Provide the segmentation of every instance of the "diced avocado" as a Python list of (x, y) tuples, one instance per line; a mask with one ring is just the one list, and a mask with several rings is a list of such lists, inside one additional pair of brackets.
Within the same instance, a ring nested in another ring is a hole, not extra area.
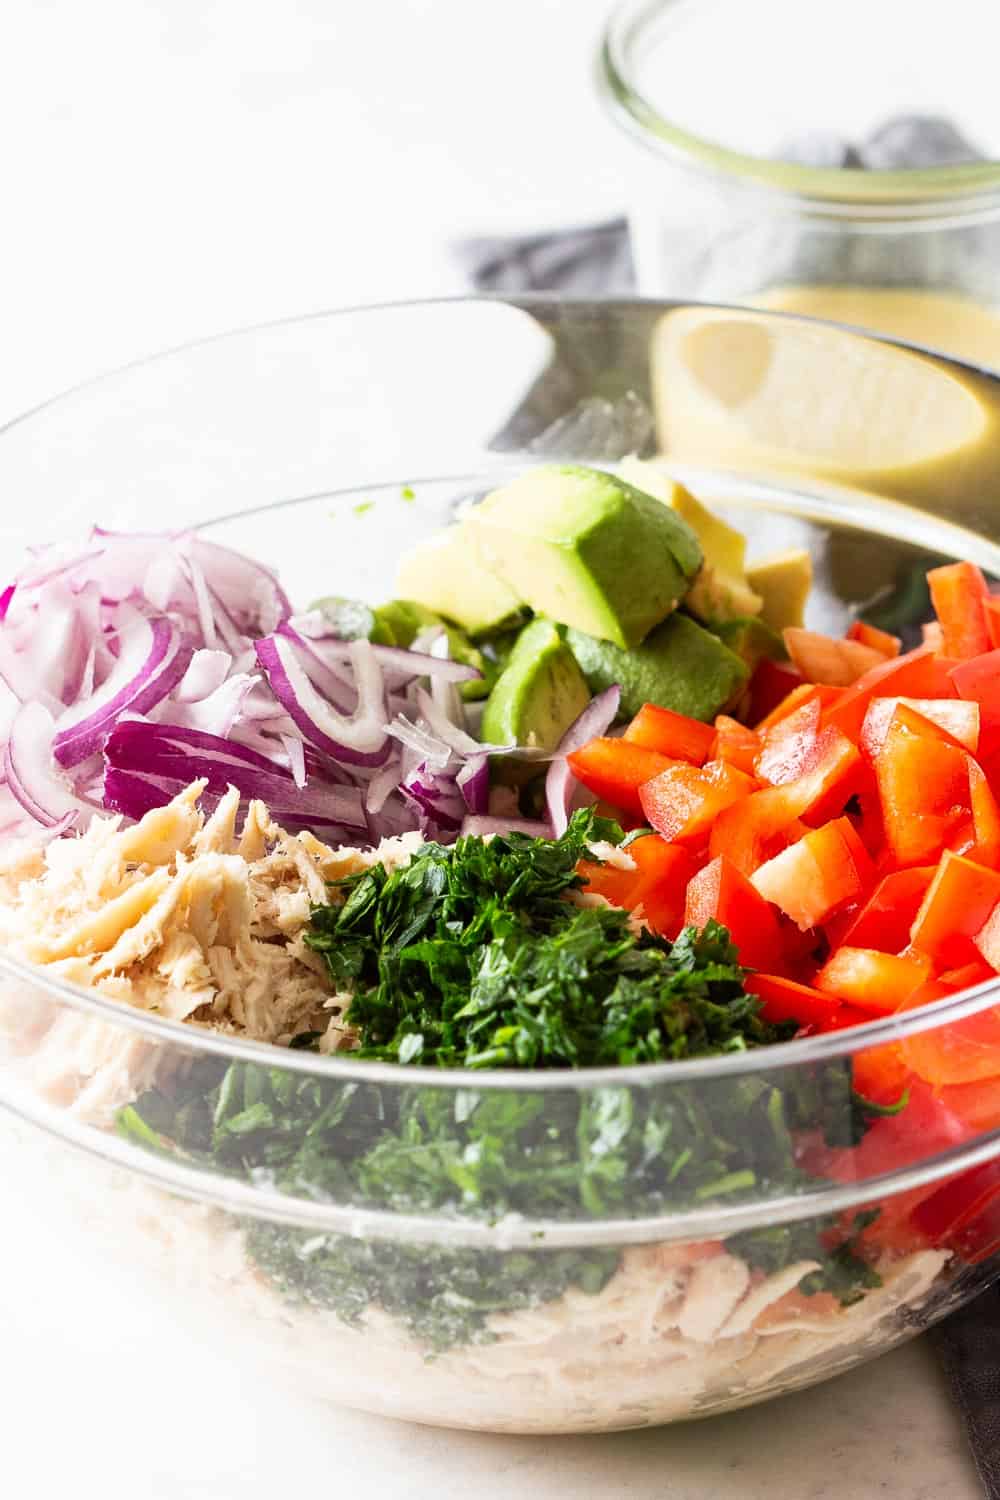
[(523, 613), (521, 600), (511, 587), (485, 565), (466, 523), (460, 523), (428, 539), (405, 555), (397, 568), (396, 587), (401, 597), (421, 604), (452, 621), (473, 636), (499, 629)]
[(788, 653), (782, 637), (757, 617), (740, 618), (710, 622), (711, 630), (733, 651), (742, 658), (752, 673), (758, 662), (765, 657), (779, 661), (787, 659)]
[[(516, 744), (544, 750), (554, 750), (567, 728), (589, 703), (590, 694), (579, 666), (552, 621), (539, 617), (523, 629), (485, 705), (480, 734), (483, 741), (495, 744)], [(516, 779), (526, 768), (499, 756), (496, 770), (507, 779)], [(528, 766), (528, 775), (538, 768)]]
[(474, 645), (465, 632), (419, 602), (406, 599), (394, 599), (374, 610), (375, 631), (369, 639), (405, 648), (410, 647), (418, 634), (429, 626), (440, 625), (448, 638), (449, 653), (453, 660), (472, 666), (482, 674), (480, 678), (460, 684), (460, 694), (467, 702), (487, 696), (497, 675), (495, 663)]
[(591, 692), (598, 692), (618, 682), (622, 690), (620, 716), (632, 717), (646, 701), (707, 722), (734, 700), (749, 675), (744, 660), (686, 614), (675, 613), (653, 630), (640, 645), (627, 651), (573, 629), (566, 631), (566, 641), (583, 671)]
[(632, 484), (665, 503), (688, 524), (697, 536), (706, 562), (723, 572), (741, 577), (744, 572), (746, 541), (744, 534), (726, 523), (712, 513), (682, 485), (656, 464), (632, 457), (625, 459), (620, 466), (622, 477)]
[(660, 467), (646, 461), (630, 458), (620, 465), (623, 476), (666, 504), (689, 525), (698, 538), (704, 558), (702, 567), (685, 596), (684, 606), (706, 624), (760, 614), (763, 600), (748, 584), (745, 571), (746, 538), (743, 533), (724, 522)]
[(763, 602), (761, 596), (752, 590), (743, 577), (721, 571), (709, 562), (705, 561), (684, 599), (685, 608), (709, 625), (720, 620), (739, 620), (759, 614)]
[(512, 591), (538, 613), (625, 648), (635, 645), (675, 608), (703, 561), (696, 535), (669, 508), (613, 475), (582, 467), (553, 465), (529, 472), (486, 497), (463, 523), (475, 536), (484, 565), (502, 577)]
[(789, 627), (802, 627), (804, 620), (804, 612), (812, 582), (812, 565), (809, 553), (804, 550), (792, 550), (770, 557), (752, 565), (747, 571), (747, 581), (763, 600), (761, 619), (778, 633)]

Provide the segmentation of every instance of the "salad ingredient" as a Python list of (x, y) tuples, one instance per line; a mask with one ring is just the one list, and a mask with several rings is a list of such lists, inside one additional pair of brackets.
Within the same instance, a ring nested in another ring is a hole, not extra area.
[(611, 474), (575, 466), (552, 466), (529, 472), (491, 494), (472, 511), (465, 523), (474, 534), (482, 558), (534, 611), (629, 651), (677, 606), (703, 559), (694, 532), (663, 504)]
[(743, 533), (730, 526), (701, 503), (681, 484), (655, 464), (630, 457), (620, 465), (619, 473), (630, 483), (668, 505), (693, 531), (702, 550), (703, 562), (685, 597), (685, 608), (714, 628), (721, 621), (760, 614), (762, 600), (748, 585), (745, 574), (746, 539)]
[(813, 571), (810, 553), (800, 549), (793, 549), (748, 565), (746, 573), (748, 585), (762, 598), (761, 620), (778, 634), (790, 627), (803, 627), (805, 609), (812, 586)]
[(474, 533), (464, 521), (448, 528), (415, 547), (403, 557), (397, 570), (396, 589), (401, 598), (414, 601), (454, 622), (472, 636), (489, 635), (506, 629), (518, 622), (523, 612), (522, 601), (510, 586), (495, 572), (481, 561)]
[(784, 941), (773, 907), (738, 869), (722, 856), (717, 856), (689, 880), (685, 895), (684, 923), (700, 930), (713, 920), (728, 930), (743, 963), (752, 968), (765, 971), (773, 970), (782, 963), (784, 952)]
[(885, 660), (883, 653), (872, 647), (850, 639), (837, 640), (819, 633), (795, 627), (787, 627), (783, 633), (783, 639), (792, 663), (808, 683), (838, 687), (847, 687)]
[(840, 818), (809, 832), (754, 871), (751, 880), (758, 892), (772, 902), (804, 931), (817, 927), (843, 907), (859, 899), (871, 882), (871, 861), (848, 818)]
[(570, 754), (591, 741), (593, 737), (603, 735), (617, 716), (620, 700), (620, 689), (615, 685), (595, 697), (568, 729), (559, 744), (546, 772), (544, 792), (551, 833), (558, 838), (566, 831), (568, 817), (577, 788), (568, 760)]
[(736, 699), (748, 677), (748, 669), (742, 659), (713, 634), (683, 613), (674, 613), (652, 630), (641, 643), (627, 650), (571, 627), (566, 632), (566, 639), (593, 693), (618, 682), (622, 689), (621, 714), (632, 717), (648, 702), (706, 722)]
[(624, 731), (624, 739), (628, 742), (645, 746), (673, 759), (681, 760), (700, 766), (710, 757), (717, 733), (711, 726), (651, 703), (645, 703)]
[[(575, 659), (552, 622), (539, 616), (522, 631), (488, 698), (481, 725), (482, 737), (488, 742), (500, 745), (516, 745), (544, 751), (555, 750), (566, 731), (585, 709), (590, 700), (589, 690)], [(501, 761), (498, 766), (501, 776), (505, 767)]]
[(942, 654), (961, 660), (966, 660), (988, 652), (993, 648), (986, 607), (989, 597), (987, 585), (980, 570), (971, 563), (959, 562), (933, 569), (927, 575), (933, 606), (942, 630), (941, 645)]
[(574, 776), (600, 799), (641, 818), (643, 812), (639, 796), (640, 787), (671, 766), (670, 758), (643, 745), (608, 737), (598, 737), (569, 754), (567, 759)]
[[(580, 861), (577, 872), (586, 880), (586, 892), (601, 895), (614, 906), (621, 907), (640, 917), (653, 932), (673, 940), (684, 925), (703, 927), (717, 914), (710, 911), (703, 922), (688, 918), (685, 911), (686, 892), (695, 870), (694, 862), (684, 850), (659, 838), (639, 835), (621, 846), (628, 864), (599, 864), (585, 859)], [(719, 916), (719, 925), (726, 925)]]
[(656, 1060), (664, 1056), (697, 1055), (739, 1035), (742, 1046), (761, 1040), (722, 930), (711, 927), (698, 939), (692, 931), (675, 944), (631, 930), (626, 914), (614, 907), (582, 907), (560, 898), (582, 885), (576, 866), (591, 842), (621, 836), (589, 810), (574, 813), (564, 836), (552, 842), (512, 835), (490, 841), (463, 839), (450, 848), (426, 844), (404, 869), (389, 875), (375, 867), (351, 882), (345, 903), (315, 911), (308, 943), (326, 957), (335, 988), (352, 990), (351, 1020), (361, 1057), (472, 1067), (580, 1066)]
[(743, 799), (754, 785), (752, 778), (724, 762), (708, 762), (701, 768), (678, 762), (667, 767), (639, 789), (639, 801), (647, 822), (669, 841), (698, 843), (705, 840), (713, 823), (726, 808)]

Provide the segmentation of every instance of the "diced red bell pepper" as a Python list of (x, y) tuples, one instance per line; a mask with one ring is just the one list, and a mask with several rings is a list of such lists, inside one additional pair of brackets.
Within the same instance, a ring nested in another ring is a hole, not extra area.
[(937, 859), (957, 825), (969, 812), (968, 776), (965, 752), (930, 733), (914, 732), (913, 723), (927, 723), (901, 705), (894, 716), (874, 762), (887, 846), (897, 866), (921, 864)]
[(939, 1092), (943, 1104), (978, 1131), (987, 1131), (1000, 1127), (1000, 1080), (988, 1079), (982, 1081), (944, 1086)]
[(980, 569), (970, 562), (959, 562), (930, 570), (927, 576), (933, 607), (942, 628), (942, 648), (946, 655), (962, 660), (973, 658), (990, 650), (992, 646), (985, 607), (989, 594), (985, 579)]
[(782, 938), (775, 912), (746, 878), (724, 857), (714, 859), (691, 880), (687, 890), (684, 924), (702, 928), (713, 918), (727, 928), (738, 950), (741, 964), (757, 969), (776, 969), (783, 960)]
[(700, 766), (710, 755), (715, 735), (715, 729), (710, 725), (648, 702), (639, 711), (624, 732), (624, 740), (644, 746), (674, 760), (679, 760)]
[[(904, 1061), (922, 1079), (935, 1088), (1000, 1078), (1000, 1008), (993, 1007), (969, 1017), (912, 1036), (899, 1044)], [(907, 1008), (917, 999), (915, 994)], [(942, 992), (949, 993), (942, 985)]]
[(920, 866), (890, 873), (883, 877), (865, 903), (836, 934), (838, 945), (875, 949), (889, 953), (897, 953), (909, 944), (911, 928), (936, 871), (936, 866)]
[(838, 639), (797, 627), (790, 627), (783, 632), (784, 643), (793, 663), (807, 681), (839, 688), (849, 687), (868, 671), (885, 660), (884, 653), (851, 639)]
[(805, 771), (816, 747), (822, 707), (818, 697), (814, 695), (805, 699), (799, 708), (771, 724), (760, 733), (761, 748), (755, 768), (756, 775), (774, 786), (794, 780)]
[(934, 961), (938, 968), (951, 969), (974, 961), (979, 957), (974, 941), (1000, 901), (1000, 873), (949, 851), (944, 853), (911, 928), (910, 940), (913, 947)]
[(803, 930), (820, 925), (838, 909), (861, 898), (872, 882), (873, 872), (870, 860), (849, 820), (842, 817), (816, 829), (757, 869), (751, 877), (755, 887), (766, 899), (774, 903)]
[(641, 907), (646, 923), (654, 931), (673, 940), (682, 928), (687, 886), (696, 870), (689, 854), (679, 847), (668, 843), (657, 834), (639, 836), (622, 847), (636, 865), (634, 870), (624, 870), (610, 864), (599, 864), (593, 861), (581, 861), (577, 869), (587, 880), (587, 890), (604, 896), (612, 904), (632, 911)]
[(944, 971), (938, 976), (938, 981), (954, 991), (958, 992), (995, 979), (995, 972), (984, 960), (980, 959), (955, 968)]
[(603, 800), (638, 814), (642, 812), (638, 789), (647, 781), (675, 763), (670, 758), (643, 746), (612, 738), (600, 737), (592, 740), (566, 757), (570, 768), (579, 781)]
[(847, 639), (856, 641), (877, 651), (886, 659), (896, 658), (900, 653), (902, 647), (900, 638), (860, 620), (854, 620), (847, 632)]
[(722, 761), (749, 775), (753, 775), (756, 759), (761, 747), (761, 740), (755, 731), (726, 715), (719, 715), (715, 721), (715, 736), (711, 751), (711, 758)]
[(971, 659), (961, 661), (950, 670), (949, 677), (955, 691), (961, 699), (978, 703), (983, 710), (996, 716), (1000, 716), (1000, 649), (988, 650), (984, 653)]
[(901, 1056), (898, 1044), (885, 1043), (862, 1050), (852, 1057), (852, 1082), (854, 1090), (864, 1098), (883, 1105), (896, 1102), (905, 1091), (912, 1076), (911, 1070), (907, 1067)]
[(764, 734), (762, 751), (757, 763), (757, 776), (773, 785), (795, 787), (796, 815), (814, 823), (820, 823), (839, 812), (859, 788), (862, 763), (857, 748), (836, 728), (819, 729), (821, 706), (815, 699), (805, 703), (789, 717), (771, 726)]
[(930, 976), (930, 959), (915, 956), (906, 957), (858, 947), (840, 947), (814, 977), (815, 987), (863, 1010), (877, 1015), (893, 1013)]
[(915, 1206), (912, 1213), (913, 1225), (923, 1232), (929, 1243), (938, 1246), (946, 1245), (972, 1265), (994, 1253), (1000, 1240), (1000, 1163), (993, 1159), (935, 1184), (934, 1189)]
[(706, 839), (714, 821), (724, 809), (747, 797), (756, 785), (753, 778), (722, 762), (708, 762), (701, 768), (677, 762), (643, 784), (639, 790), (640, 804), (648, 822), (670, 841), (698, 842)]
[(977, 761), (969, 757), (967, 765), (973, 832), (973, 842), (969, 857), (992, 868), (1000, 867), (1000, 808), (985, 774)]
[(755, 725), (766, 718), (797, 687), (803, 684), (802, 676), (787, 663), (779, 663), (765, 656), (760, 661), (754, 671), (749, 684), (749, 721)]
[(955, 696), (955, 689), (948, 674), (956, 662), (936, 654), (932, 646), (924, 645), (903, 655), (880, 663), (842, 693), (838, 700), (825, 706), (822, 723), (837, 727), (854, 741), (858, 741), (869, 702), (875, 697), (908, 696), (931, 699)]
[(842, 1008), (837, 998), (800, 983), (774, 974), (755, 973), (747, 977), (746, 986), (748, 991), (757, 995), (762, 1002), (761, 1013), (764, 1019), (773, 1024), (791, 1020), (797, 1021), (801, 1029), (819, 1032), (832, 1029)]
[(749, 876), (762, 864), (803, 835), (797, 813), (784, 788), (770, 788), (751, 794), (720, 813), (711, 830), (709, 841), (709, 857), (725, 856), (742, 874)]
[(818, 700), (824, 709), (836, 704), (843, 695), (843, 690), (819, 684), (801, 682), (764, 717), (753, 725), (757, 732), (762, 735), (769, 729), (813, 700)]
[(937, 727), (952, 741), (962, 746), (974, 756), (978, 748), (980, 728), (980, 712), (978, 704), (957, 699), (875, 698), (869, 704), (862, 727), (860, 739), (861, 748), (870, 760), (874, 760), (885, 739), (890, 724), (898, 709), (902, 707), (919, 716), (921, 720)]
[(1000, 647), (1000, 598), (990, 595), (985, 602), (986, 621), (992, 647), (995, 649)]

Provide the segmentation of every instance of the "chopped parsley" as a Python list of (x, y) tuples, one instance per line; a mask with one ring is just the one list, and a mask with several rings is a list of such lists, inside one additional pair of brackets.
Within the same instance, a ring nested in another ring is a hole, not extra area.
[[(118, 1115), (118, 1129), (135, 1141), (310, 1199), (414, 1213), (451, 1213), (490, 1219), (509, 1213), (561, 1220), (655, 1214), (807, 1183), (795, 1157), (794, 1134), (830, 1116), (844, 1123), (844, 1145), (860, 1138), (869, 1120), (863, 1101), (852, 1098), (850, 1062), (835, 1059), (806, 1075), (796, 1069), (779, 1088), (767, 1070), (689, 1082), (622, 1083), (584, 1089), (546, 1087), (546, 1072), (598, 1065), (624, 1065), (745, 1051), (784, 1039), (795, 1026), (765, 1023), (724, 928), (687, 929), (675, 943), (636, 929), (622, 910), (574, 904), (578, 861), (595, 841), (621, 842), (621, 830), (587, 812), (577, 813), (562, 838), (550, 841), (517, 834), (425, 847), (393, 873), (378, 865), (345, 881), (342, 901), (315, 908), (306, 941), (325, 958), (335, 988), (352, 993), (348, 1019), (358, 1035), (357, 1059), (466, 1069), (468, 1088), (346, 1079), (302, 1074), (274, 1066), (202, 1060), (166, 1092), (151, 1089)], [(618, 1251), (601, 1249), (507, 1252), (406, 1245), (251, 1223), (246, 1226), (247, 1253), (286, 1297), (329, 1307), (353, 1323), (373, 1301), (397, 1316), (430, 1353), (489, 1338), (488, 1317), (556, 1298), (571, 1285), (597, 1293), (618, 1265)], [(813, 1222), (738, 1236), (732, 1247), (767, 1270), (805, 1258), (821, 1263), (804, 1290), (832, 1290), (846, 1302), (871, 1283), (872, 1273), (848, 1240)], [(516, 1091), (478, 1088), (478, 1070), (517, 1068), (530, 1074)]]

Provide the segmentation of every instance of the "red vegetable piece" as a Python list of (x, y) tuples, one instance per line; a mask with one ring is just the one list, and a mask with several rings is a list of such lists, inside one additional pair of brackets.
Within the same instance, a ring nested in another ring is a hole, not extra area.
[(919, 716), (924, 723), (936, 726), (949, 740), (962, 746), (974, 755), (978, 748), (980, 728), (980, 712), (978, 704), (958, 699), (879, 698), (871, 699), (865, 715), (860, 736), (860, 747), (870, 760), (874, 760), (886, 736), (890, 724), (897, 710), (902, 707)]
[(858, 1008), (876, 1015), (893, 1013), (929, 977), (931, 965), (928, 958), (899, 956), (871, 949), (852, 947), (840, 947), (814, 977), (816, 989), (836, 995), (842, 1000)]
[(822, 709), (819, 698), (815, 695), (805, 699), (797, 709), (769, 725), (761, 734), (761, 750), (755, 768), (756, 774), (763, 780), (773, 785), (780, 785), (798, 778), (807, 768), (816, 746)]
[(813, 700), (818, 700), (824, 708), (836, 704), (843, 695), (842, 689), (811, 683), (801, 682), (795, 687), (754, 726), (758, 733), (762, 734), (775, 725)]
[(761, 748), (761, 739), (755, 731), (726, 715), (719, 715), (715, 721), (715, 734), (710, 757), (731, 765), (749, 775), (753, 775), (757, 756)]
[(902, 1058), (898, 1044), (889, 1043), (867, 1048), (855, 1054), (852, 1060), (852, 1084), (855, 1091), (865, 1098), (879, 1104), (895, 1103), (905, 1091), (912, 1075)]
[(897, 953), (909, 944), (911, 928), (936, 871), (936, 866), (920, 866), (890, 873), (882, 878), (864, 905), (848, 920), (839, 936), (839, 944)]
[(702, 765), (712, 752), (715, 731), (712, 726), (648, 702), (640, 709), (623, 734), (626, 741), (644, 746), (672, 759), (685, 761), (698, 766)]
[(879, 664), (842, 693), (837, 701), (825, 706), (823, 724), (836, 726), (854, 741), (858, 741), (869, 702), (876, 696), (910, 696), (930, 699), (955, 696), (955, 689), (949, 677), (950, 669), (957, 664), (948, 658), (937, 655), (932, 647), (925, 644), (906, 654)]
[(598, 737), (568, 755), (567, 761), (575, 777), (598, 797), (611, 804), (637, 814), (642, 812), (638, 790), (645, 782), (673, 764), (669, 758), (643, 746), (612, 738)]
[(762, 1003), (761, 1012), (764, 1019), (774, 1024), (790, 1020), (798, 1021), (801, 1028), (816, 1031), (832, 1030), (843, 1007), (835, 997), (821, 992), (808, 986), (775, 974), (756, 973), (747, 977), (746, 987), (749, 992), (756, 994)]
[(938, 857), (957, 826), (969, 812), (969, 787), (965, 753), (952, 743), (945, 743), (933, 726), (924, 733), (926, 723), (901, 704), (894, 716), (874, 762), (887, 847), (895, 863), (902, 866), (926, 863)]
[(751, 878), (756, 889), (768, 900), (773, 902), (802, 930), (819, 926), (838, 909), (860, 898), (871, 883), (872, 869), (870, 860), (849, 820), (840, 818), (810, 832), (756, 870)]
[(769, 788), (754, 793), (721, 812), (713, 825), (709, 840), (709, 855), (713, 858), (723, 854), (742, 874), (749, 876), (762, 864), (800, 837), (805, 830), (800, 826), (795, 807), (784, 788)]
[(781, 931), (774, 911), (747, 879), (724, 857), (716, 857), (689, 882), (683, 923), (701, 928), (713, 918), (726, 927), (738, 949), (741, 964), (757, 969), (777, 968), (783, 958)]
[(706, 837), (714, 821), (724, 809), (747, 797), (756, 785), (751, 777), (722, 762), (709, 762), (701, 769), (685, 764), (674, 764), (643, 784), (639, 791), (639, 799), (646, 818), (669, 841), (698, 842)]
[(839, 639), (797, 627), (789, 627), (783, 633), (784, 642), (793, 663), (807, 681), (838, 688), (847, 688), (884, 659), (884, 653), (851, 639)]
[(856, 641), (877, 651), (887, 659), (895, 658), (900, 654), (901, 648), (900, 638), (860, 620), (855, 620), (846, 633), (848, 640)]
[(935, 613), (942, 628), (942, 650), (947, 655), (963, 661), (990, 651), (992, 645), (985, 606), (989, 596), (986, 582), (980, 569), (970, 562), (959, 562), (931, 570), (927, 577)]
[(663, 840), (659, 835), (650, 834), (632, 840), (624, 847), (636, 868), (626, 871), (612, 865), (581, 860), (577, 870), (587, 879), (587, 890), (604, 896), (612, 904), (628, 910), (642, 909), (644, 919), (652, 930), (671, 939), (676, 937), (683, 924), (686, 888), (694, 872), (694, 864), (686, 851)]
[(749, 684), (749, 721), (756, 725), (766, 718), (797, 687), (803, 685), (802, 675), (787, 663), (780, 663), (766, 657), (761, 659), (754, 671)]
[[(900, 1044), (903, 1059), (913, 1072), (935, 1088), (951, 1085), (973, 1083), (988, 1079), (1000, 1078), (1000, 1008), (993, 1007), (961, 1020), (912, 1036)], [(931, 998), (944, 998), (940, 995)]]
[(946, 850), (912, 926), (910, 936), (913, 947), (933, 960), (939, 968), (955, 968), (978, 959), (975, 940), (1000, 900), (1000, 873)]

